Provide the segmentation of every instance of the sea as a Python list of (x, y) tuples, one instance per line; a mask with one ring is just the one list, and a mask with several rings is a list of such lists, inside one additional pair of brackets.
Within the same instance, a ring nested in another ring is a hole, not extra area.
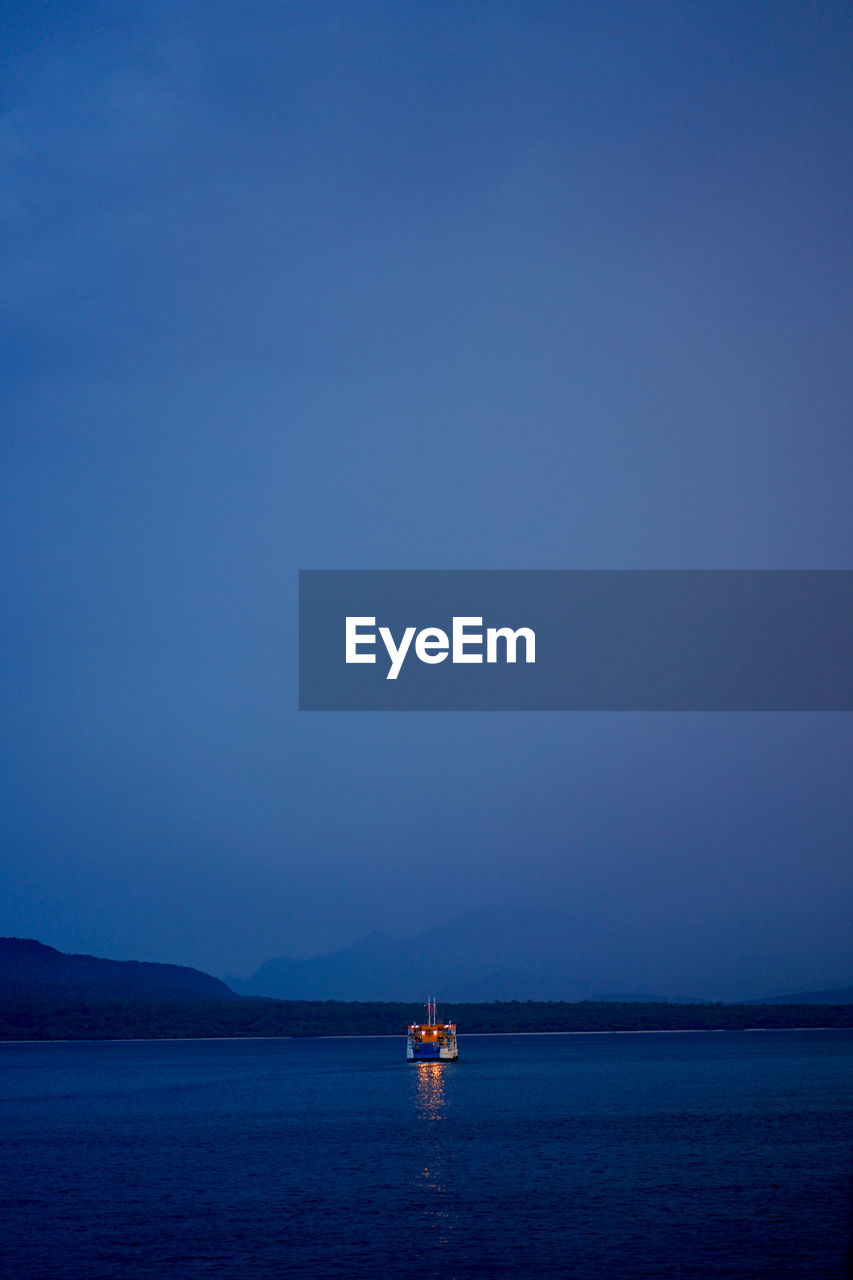
[(601, 1279), (851, 1277), (851, 1175), (853, 1171), (853, 1032), (846, 1030), (470, 1036), (460, 1027), (458, 1063), (408, 1064), (403, 1036), (364, 1038), (26, 1043), (0, 1044), (0, 1274), (13, 1280), (186, 1280), (276, 1277), (466, 1280), (513, 1277)]

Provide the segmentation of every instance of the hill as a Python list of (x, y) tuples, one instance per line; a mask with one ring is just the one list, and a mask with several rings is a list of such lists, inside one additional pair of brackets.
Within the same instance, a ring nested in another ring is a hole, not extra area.
[(189, 967), (149, 962), (117, 961), (86, 955), (66, 954), (32, 939), (0, 938), (0, 999), (153, 1000), (215, 1001), (238, 999), (225, 983), (214, 977)]
[(790, 1005), (794, 1004), (805, 1005), (836, 1005), (853, 1004), (853, 987), (842, 987), (817, 991), (805, 992), (782, 996), (773, 996), (765, 998), (760, 1001), (751, 1001), (750, 1004), (779, 1005)]
[(286, 1000), (395, 1001), (422, 1003), (428, 992), (436, 992), (445, 1003), (506, 1001), (605, 1001), (613, 1003), (696, 1003), (723, 998), (753, 1004), (844, 1004), (852, 999), (849, 989), (761, 999), (761, 987), (743, 991), (735, 974), (722, 975), (715, 985), (696, 983), (697, 974), (682, 960), (677, 940), (669, 939), (671, 966), (658, 965), (656, 971), (635, 971), (635, 959), (647, 945), (640, 923), (624, 921), (619, 929), (602, 930), (578, 913), (505, 906), (469, 912), (427, 928), (420, 928), (415, 913), (403, 938), (374, 933), (343, 949), (305, 959), (283, 956), (266, 961), (250, 977), (226, 977), (229, 986), (241, 994)]
[(420, 931), (416, 924), (402, 940), (375, 933), (344, 949), (307, 959), (280, 957), (268, 961), (246, 980), (228, 977), (228, 984), (241, 994), (294, 1000), (423, 1001), (427, 992), (436, 990), (444, 1001), (577, 1000), (594, 994), (581, 975), (595, 972), (602, 983), (618, 981), (610, 954), (612, 943), (601, 939), (587, 921), (550, 911), (503, 907), (468, 913)]

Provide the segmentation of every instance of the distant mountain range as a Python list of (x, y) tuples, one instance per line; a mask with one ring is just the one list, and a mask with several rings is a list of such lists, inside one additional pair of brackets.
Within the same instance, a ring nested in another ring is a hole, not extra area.
[(839, 988), (827, 989), (818, 991), (794, 993), (790, 995), (766, 997), (760, 1000), (752, 1000), (744, 1003), (752, 1004), (773, 1005), (806, 1004), (853, 1004), (853, 986)]
[[(429, 994), (437, 993), (441, 1003), (452, 1004), (503, 1001), (567, 1001), (585, 999), (618, 1004), (699, 1003), (703, 1002), (644, 993), (597, 994), (573, 989), (567, 971), (574, 949), (566, 945), (566, 920), (557, 914), (495, 911), (457, 919), (424, 931), (403, 942), (376, 933), (338, 952), (305, 960), (283, 958), (266, 962), (247, 982), (229, 978), (227, 983), (191, 967), (148, 962), (118, 961), (63, 953), (32, 939), (0, 938), (0, 1000), (102, 1001), (107, 1000), (192, 1001), (239, 1001), (239, 995), (301, 1001), (398, 1001), (417, 1005)], [(746, 1005), (853, 1004), (853, 986), (746, 1001)], [(525, 969), (512, 963), (516, 954), (525, 956)]]
[(377, 932), (335, 953), (307, 959), (277, 958), (266, 962), (247, 981), (227, 976), (228, 985), (242, 994), (290, 999), (396, 1000), (420, 1002), (433, 992), (446, 1002), (527, 999), (574, 999), (586, 994), (572, 975), (578, 973), (584, 944), (583, 930), (558, 913), (498, 908), (459, 917), (419, 932), (416, 928), (402, 941)]
[[(507, 907), (469, 913), (419, 932), (416, 928), (402, 941), (377, 932), (339, 951), (307, 959), (281, 958), (269, 960), (245, 981), (229, 975), (225, 980), (239, 994), (295, 1000), (422, 1001), (433, 992), (444, 1002), (604, 1000), (610, 1002), (649, 1002), (702, 1003), (688, 995), (636, 993), (604, 994), (630, 952), (631, 940), (608, 938), (585, 921), (556, 912)], [(853, 987), (827, 992), (773, 999), (773, 1003), (853, 1003)], [(601, 974), (598, 991), (583, 975)]]
[(0, 938), (0, 997), (7, 999), (34, 999), (59, 996), (70, 999), (227, 1000), (237, 998), (225, 983), (214, 977), (189, 967), (158, 963), (108, 960), (86, 955), (65, 954), (35, 940), (14, 938)]

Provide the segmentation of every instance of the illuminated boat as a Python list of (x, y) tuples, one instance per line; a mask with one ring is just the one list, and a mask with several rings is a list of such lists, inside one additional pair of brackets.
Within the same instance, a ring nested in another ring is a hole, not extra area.
[(437, 1018), (435, 997), (427, 1001), (428, 1020), (426, 1024), (410, 1024), (408, 1028), (406, 1058), (410, 1061), (454, 1061), (458, 1059), (456, 1024), (440, 1023)]

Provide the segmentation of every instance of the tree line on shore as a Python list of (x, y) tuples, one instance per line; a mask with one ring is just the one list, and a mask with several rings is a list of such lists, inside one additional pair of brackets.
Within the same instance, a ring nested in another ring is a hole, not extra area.
[[(288, 1001), (246, 997), (231, 1001), (53, 998), (0, 1000), (0, 1040), (151, 1039), (229, 1037), (281, 1037), (403, 1035), (409, 1022), (421, 1019), (420, 1005), (394, 1002)], [(685, 1004), (595, 1001), (563, 1002), (506, 1001), (502, 1002), (457, 1004), (441, 1010), (441, 1019), (456, 1022), (460, 1035), (557, 1032), (664, 1031), (853, 1027), (853, 1005), (746, 1005), (715, 1003)]]

